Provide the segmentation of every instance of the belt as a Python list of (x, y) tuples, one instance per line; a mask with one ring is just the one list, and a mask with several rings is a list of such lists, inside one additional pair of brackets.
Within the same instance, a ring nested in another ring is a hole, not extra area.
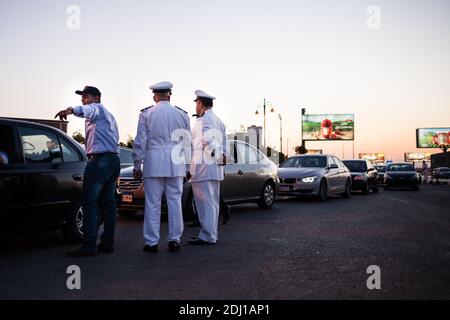
[(103, 153), (99, 153), (89, 154), (87, 155), (88, 159), (92, 159), (99, 158), (105, 156), (116, 155), (117, 157), (118, 153), (112, 152), (105, 152)]

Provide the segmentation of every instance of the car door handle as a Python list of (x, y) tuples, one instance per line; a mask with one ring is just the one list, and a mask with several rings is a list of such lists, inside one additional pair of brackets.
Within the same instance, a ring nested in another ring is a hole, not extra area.
[(83, 175), (81, 174), (73, 174), (72, 176), (73, 180), (78, 181), (83, 181)]
[(244, 173), (244, 172), (240, 170), (236, 173), (239, 175), (243, 175)]

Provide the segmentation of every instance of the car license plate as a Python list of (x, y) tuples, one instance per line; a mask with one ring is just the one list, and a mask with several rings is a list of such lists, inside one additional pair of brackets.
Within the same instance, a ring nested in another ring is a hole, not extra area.
[(134, 196), (130, 195), (123, 194), (122, 197), (122, 201), (125, 202), (131, 202), (133, 201), (133, 197)]
[(289, 191), (289, 186), (280, 186), (280, 191)]

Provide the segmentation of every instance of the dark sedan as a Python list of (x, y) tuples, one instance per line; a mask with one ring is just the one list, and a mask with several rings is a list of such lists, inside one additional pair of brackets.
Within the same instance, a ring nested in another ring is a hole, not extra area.
[[(269, 208), (273, 206), (278, 189), (278, 183), (277, 168), (275, 164), (254, 147), (242, 141), (230, 140), (229, 145), (230, 154), (227, 158), (227, 163), (224, 168), (225, 172), (225, 178), (221, 185), (221, 195), (227, 204), (250, 203), (257, 203), (260, 208)], [(145, 196), (143, 179), (133, 179), (133, 167), (122, 169), (119, 177), (117, 190), (121, 201), (118, 212), (121, 215), (134, 215), (136, 211), (144, 208)], [(189, 220), (193, 219), (196, 214), (196, 210), (191, 185), (189, 181), (185, 181), (183, 188), (182, 203), (184, 219)]]
[(374, 193), (378, 193), (378, 173), (373, 166), (368, 160), (344, 160), (342, 161), (350, 171), (352, 179), (351, 190), (360, 190), (365, 194), (369, 193), (370, 188)]
[(450, 179), (450, 168), (448, 167), (440, 167), (435, 169), (434, 168), (432, 175), (432, 179), (431, 183), (433, 183), (435, 179), (436, 181), (436, 183), (439, 184), (440, 182), (440, 180), (445, 180), (449, 181)]
[(62, 131), (45, 125), (8, 119), (0, 118), (0, 153), (2, 157), (0, 164), (0, 233), (4, 234), (8, 233), (28, 230), (61, 228), (66, 239), (71, 242), (79, 242), (82, 238), (82, 222), (83, 212), (81, 206), (83, 173), (86, 165), (86, 158), (84, 150), (80, 145)]
[(378, 174), (378, 183), (380, 186), (384, 186), (384, 179), (387, 167), (387, 166), (383, 164), (378, 164), (380, 165), (374, 165), (374, 168), (377, 170)]
[(393, 163), (388, 165), (385, 177), (385, 189), (387, 190), (394, 187), (401, 187), (412, 188), (415, 190), (420, 190), (420, 175), (416, 171), (412, 163)]

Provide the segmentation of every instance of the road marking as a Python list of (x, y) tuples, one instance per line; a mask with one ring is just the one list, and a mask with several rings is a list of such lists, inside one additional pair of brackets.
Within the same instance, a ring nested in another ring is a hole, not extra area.
[(388, 197), (388, 199), (394, 200), (400, 202), (404, 204), (409, 204), (409, 202), (396, 198), (392, 197)]

